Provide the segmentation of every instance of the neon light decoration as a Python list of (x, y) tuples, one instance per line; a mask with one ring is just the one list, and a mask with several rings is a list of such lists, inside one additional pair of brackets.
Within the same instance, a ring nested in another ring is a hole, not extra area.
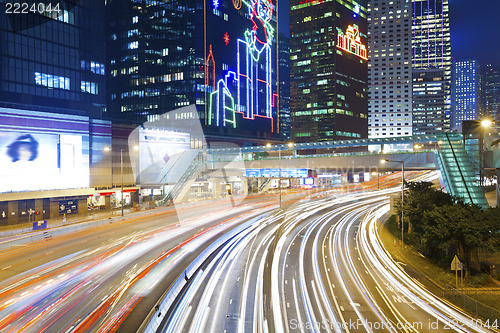
[(337, 28), (338, 32), (337, 39), (337, 47), (345, 51), (355, 55), (362, 59), (367, 60), (367, 49), (365, 45), (361, 43), (358, 25), (354, 24), (348, 26), (347, 31), (345, 36), (341, 29)]
[(226, 31), (223, 37), (223, 41), (224, 40), (226, 46), (228, 45), (230, 40), (229, 36), (227, 32)]
[[(236, 128), (236, 118), (235, 113), (241, 113), (245, 119), (254, 119), (259, 116), (270, 119), (273, 124), (273, 103), (272, 80), (271, 76), (272, 72), (271, 42), (274, 35), (274, 30), (270, 23), (273, 12), (273, 6), (270, 0), (241, 0), (248, 7), (248, 14), (253, 25), (251, 30), (247, 29), (244, 34), (245, 39), (237, 39), (237, 72), (228, 71), (224, 78), (217, 81), (213, 91), (210, 95), (209, 104), (208, 124), (212, 125), (214, 121), (216, 126), (225, 126), (229, 124)], [(265, 99), (259, 98), (259, 91), (265, 92)], [(261, 114), (260, 109), (265, 110), (265, 114)], [(264, 70), (259, 69), (263, 63)]]
[(239, 10), (241, 8), (242, 4), (242, 0), (232, 0), (233, 5), (235, 9)]
[(215, 10), (217, 10), (219, 5), (219, 0), (212, 0), (212, 5)]
[(207, 87), (211, 83), (214, 90), (215, 90), (215, 62), (212, 50), (212, 44), (210, 44), (209, 47), (209, 54), (206, 61), (205, 72), (205, 84)]

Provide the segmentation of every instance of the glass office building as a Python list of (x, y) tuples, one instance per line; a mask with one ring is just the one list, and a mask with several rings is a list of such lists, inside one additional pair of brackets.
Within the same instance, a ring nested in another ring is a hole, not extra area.
[(4, 9), (0, 13), (0, 33), (2, 44), (0, 51), (1, 68), (0, 105), (4, 107), (79, 115), (100, 118), (105, 105), (105, 70), (104, 23), (104, 3), (99, 1), (88, 1), (84, 2), (61, 2), (51, 8), (39, 6), (38, 11), (21, 14), (7, 13)]
[(114, 0), (107, 2), (107, 43), (109, 71), (108, 90), (108, 109), (105, 118), (138, 123), (154, 120), (165, 113), (187, 105), (195, 105), (206, 134), (210, 136), (225, 138), (241, 138), (245, 142), (255, 139), (267, 140), (278, 133), (277, 108), (277, 45), (275, 5), (269, 0), (255, 0), (248, 2), (233, 0), (142, 1), (136, 0), (126, 2)]
[(392, 1), (380, 0), (371, 0), (368, 6), (369, 41), (368, 45), (369, 57), (368, 71), (369, 83), (369, 138), (412, 136), (412, 52), (411, 48), (412, 28), (412, 10), (411, 3), (407, 0), (396, 0)]
[(312, 142), (351, 138), (364, 138), (368, 137), (367, 72), (367, 16), (366, 1), (341, 0), (331, 1), (316, 0), (312, 1), (290, 0), (290, 47), (291, 69), (291, 140), (298, 142)]
[(477, 60), (469, 60), (465, 61), (458, 61), (453, 64), (453, 81), (452, 128), (457, 129), (461, 128), (463, 120), (474, 120), (478, 118), (480, 114), (480, 90), (481, 86), (480, 77), (480, 67)]
[(497, 66), (490, 64), (481, 67), (482, 72), (481, 75), (481, 88), (482, 98), (481, 115), (494, 119), (498, 122), (500, 121), (500, 66)]
[[(413, 95), (413, 134), (417, 135), (450, 129), (451, 103), (451, 81), (452, 77), (451, 44), (448, 0), (412, 0), (412, 7), (413, 20), (412, 25), (412, 39)], [(430, 78), (435, 79), (435, 84), (423, 84)], [(422, 95), (422, 91), (430, 91), (434, 93), (427, 95)], [(428, 119), (433, 119), (429, 124)], [(444, 95), (442, 100), (441, 91)], [(427, 106), (422, 108), (422, 104)]]

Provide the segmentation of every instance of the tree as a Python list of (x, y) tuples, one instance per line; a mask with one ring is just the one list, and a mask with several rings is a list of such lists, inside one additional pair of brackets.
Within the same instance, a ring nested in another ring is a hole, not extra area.
[(438, 250), (445, 251), (450, 245), (454, 245), (458, 253), (461, 254), (465, 266), (466, 278), (470, 277), (470, 269), (471, 255), (474, 249), (480, 248), (493, 250), (498, 242), (498, 236), (500, 224), (498, 220), (498, 212), (484, 212), (477, 206), (459, 202), (455, 204), (437, 207), (423, 214), (424, 230), (424, 238), (430, 250)]
[[(422, 217), (424, 212), (430, 211), (436, 207), (450, 205), (456, 202), (456, 198), (446, 193), (432, 188), (433, 184), (432, 182), (408, 182), (404, 184), (406, 189), (404, 196), (404, 215), (406, 216), (405, 223), (408, 218), (408, 234), (416, 233), (421, 235), (423, 233), (422, 224)], [(395, 205), (399, 215), (401, 212), (401, 201), (399, 200)]]

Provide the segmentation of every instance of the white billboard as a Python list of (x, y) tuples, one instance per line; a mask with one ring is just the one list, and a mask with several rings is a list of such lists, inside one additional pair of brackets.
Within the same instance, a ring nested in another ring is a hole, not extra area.
[(41, 190), (89, 187), (89, 172), (88, 163), (84, 163), (82, 141), (82, 137), (77, 135), (34, 134), (27, 132), (1, 132), (0, 137), (0, 192), (34, 191)]

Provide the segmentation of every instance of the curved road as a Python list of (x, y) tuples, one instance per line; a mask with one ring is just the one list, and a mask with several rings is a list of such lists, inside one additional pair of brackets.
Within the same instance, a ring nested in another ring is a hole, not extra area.
[(325, 198), (303, 201), (285, 210), (275, 213), (256, 223), (226, 243), (204, 269), (193, 278), (177, 306), (163, 322), (162, 331), (169, 332), (369, 332), (432, 332), (450, 330), (461, 332), (489, 332), (488, 328), (481, 325), (448, 303), (429, 293), (416, 281), (407, 275), (398, 263), (393, 261), (381, 246), (376, 232), (377, 220), (388, 211), (389, 195), (400, 192), (396, 188), (372, 193), (361, 193), (335, 198)]

